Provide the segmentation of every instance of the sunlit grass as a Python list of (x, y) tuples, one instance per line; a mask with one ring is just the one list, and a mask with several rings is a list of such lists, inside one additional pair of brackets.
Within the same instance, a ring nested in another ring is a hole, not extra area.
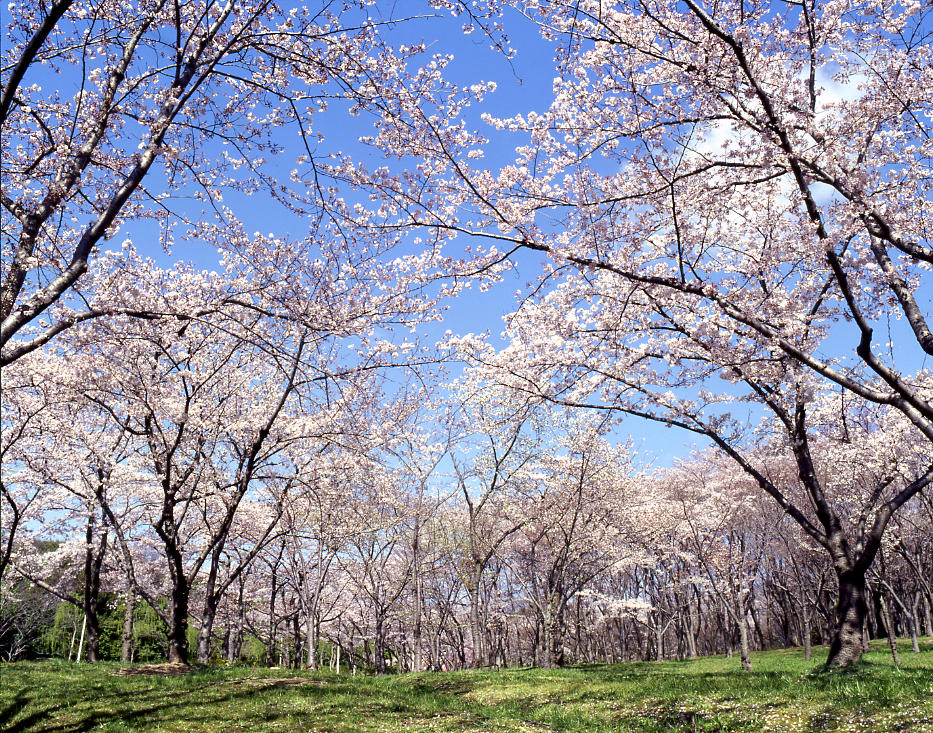
[(809, 663), (797, 649), (753, 654), (754, 673), (744, 674), (737, 659), (705, 658), (696, 661), (584, 666), (561, 670), (514, 669), (478, 672), (429, 673), (375, 677), (248, 668), (202, 668), (184, 676), (116, 676), (117, 664), (87, 665), (51, 661), (0, 665), (0, 729), (14, 731), (150, 730), (155, 731), (263, 731), (267, 730), (358, 731), (801, 731), (824, 730), (871, 731), (933, 731), (933, 640), (925, 639), (919, 656), (902, 643), (900, 669), (894, 669), (885, 646), (878, 644), (855, 672), (819, 674), (820, 650)]

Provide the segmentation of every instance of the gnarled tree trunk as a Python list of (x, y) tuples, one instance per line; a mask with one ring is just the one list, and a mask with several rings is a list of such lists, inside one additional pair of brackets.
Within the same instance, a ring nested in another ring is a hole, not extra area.
[(852, 569), (838, 573), (839, 589), (836, 611), (837, 624), (832, 637), (826, 667), (850, 667), (859, 661), (863, 653), (862, 640), (862, 626), (867, 613), (865, 572), (856, 569)]

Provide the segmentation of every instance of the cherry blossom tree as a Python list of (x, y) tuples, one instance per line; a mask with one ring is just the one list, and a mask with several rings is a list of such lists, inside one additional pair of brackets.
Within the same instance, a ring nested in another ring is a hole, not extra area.
[[(31, 512), (42, 510), (41, 484), (34, 481), (24, 462), (32, 453), (31, 443), (46, 431), (46, 419), (53, 419), (53, 408), (58, 396), (57, 386), (43, 379), (38, 365), (22, 363), (5, 369), (3, 374), (4, 386), (3, 415), (5, 424), (0, 439), (0, 461), (4, 467), (0, 488), (4, 508), (0, 515), (0, 580), (1, 582), (14, 553), (18, 529), (37, 516)], [(13, 470), (12, 466), (19, 466), (19, 470)]]
[[(706, 461), (699, 457), (684, 466), (670, 478), (674, 494), (681, 504), (684, 522), (684, 545), (694, 557), (694, 565), (701, 570), (711, 589), (721, 602), (726, 614), (738, 631), (742, 666), (747, 671), (751, 671), (748, 616), (754, 606), (753, 586), (760, 576), (760, 570), (765, 557), (776, 554), (771, 539), (776, 520), (760, 502), (756, 502), (758, 487), (740, 467), (718, 455), (706, 457)], [(710, 460), (713, 465), (703, 465)]]
[(297, 474), (298, 486), (285, 511), (287, 535), (287, 568), (298, 599), (304, 622), (306, 650), (304, 666), (316, 670), (320, 661), (318, 655), (322, 624), (329, 615), (330, 605), (328, 597), (335, 595), (332, 575), (339, 552), (346, 552), (350, 536), (361, 530), (352, 515), (354, 477), (358, 475), (358, 464), (366, 458), (363, 454), (326, 442), (319, 442), (314, 451), (305, 446), (305, 465)]
[(601, 424), (579, 418), (567, 422), (564, 433), (556, 444), (545, 449), (533, 462), (542, 476), (539, 495), (530, 497), (522, 513), (528, 520), (499, 554), (511, 567), (525, 596), (533, 607), (542, 633), (542, 664), (546, 667), (563, 666), (567, 612), (571, 601), (594, 579), (625, 558), (624, 543), (629, 539), (623, 514), (632, 493), (630, 457), (626, 448), (615, 449), (601, 437)]
[(462, 567), (463, 583), (470, 600), (470, 628), (473, 666), (482, 667), (491, 664), (487, 632), (488, 599), (483, 580), (500, 547), (529, 520), (526, 501), (536, 482), (534, 472), (537, 453), (541, 448), (541, 426), (535, 414), (520, 400), (509, 400), (509, 394), (468, 380), (464, 385), (467, 435), (475, 437), (478, 447), (471, 453), (465, 443), (462, 447), (470, 463), (454, 457), (454, 466), (464, 514), (462, 525)]
[[(930, 281), (929, 212), (930, 7), (919, 4), (804, 3), (784, 6), (736, 1), (707, 8), (696, 2), (612, 3), (589, 1), (537, 3), (526, 12), (556, 46), (555, 98), (547, 109), (506, 119), (486, 118), (501, 134), (517, 140), (516, 161), (498, 170), (481, 167), (487, 139), (469, 131), (460, 108), (489, 88), (455, 94), (441, 109), (412, 109), (391, 131), (408, 144), (391, 147), (398, 155), (418, 155), (427, 174), (404, 192), (383, 190), (397, 208), (399, 225), (486, 239), (486, 249), (459, 264), (454, 272), (495, 278), (526, 250), (547, 255), (546, 271), (509, 325), (513, 344), (496, 360), (510, 385), (565, 402), (627, 411), (702, 434), (731, 456), (831, 555), (839, 584), (839, 624), (829, 665), (849, 665), (859, 658), (865, 572), (894, 513), (933, 480), (929, 460), (905, 480), (880, 476), (860, 539), (850, 538), (815, 470), (809, 413), (816, 395), (833, 386), (852, 400), (899, 413), (927, 446), (933, 438), (930, 375), (918, 365), (933, 349), (921, 288)], [(781, 425), (814, 514), (809, 515), (740, 454), (738, 438), (749, 428), (741, 406), (755, 402)], [(874, 332), (891, 322), (891, 346), (876, 343)]]
[[(381, 31), (407, 21), (396, 13), (385, 19), (367, 2), (317, 2), (288, 9), (268, 0), (242, 2), (122, 3), (111, 0), (57, 0), (51, 3), (12, 2), (7, 8), (9, 20), (4, 44), (0, 123), (5, 144), (2, 207), (4, 267), (0, 300), (2, 364), (8, 364), (77, 323), (113, 315), (147, 318), (199, 314), (134, 300), (133, 240), (148, 240), (170, 250), (180, 244), (185, 250), (241, 247), (249, 257), (258, 253), (231, 233), (247, 228), (249, 196), (260, 196), (302, 232), (338, 224), (334, 237), (345, 238), (355, 204), (342, 200), (339, 184), (321, 164), (336, 152), (335, 145), (321, 148), (322, 132), (316, 121), (331, 104), (343, 114), (390, 114), (394, 96), (408, 84), (406, 64), (423, 53), (424, 46), (412, 42), (396, 53), (382, 37)], [(259, 263), (282, 273), (289, 247), (283, 238)], [(414, 11), (418, 17), (457, 10), (461, 4), (425, 2)], [(103, 248), (121, 229), (126, 237), (122, 251), (107, 254)], [(285, 154), (295, 163), (290, 173), (281, 161)], [(391, 246), (392, 235), (380, 237)]]
[[(411, 671), (419, 672), (425, 669), (424, 655), (425, 597), (425, 568), (431, 565), (432, 556), (436, 557), (436, 548), (431, 540), (436, 530), (438, 511), (451, 497), (437, 482), (442, 481), (441, 464), (448, 458), (455, 442), (452, 432), (456, 429), (455, 422), (444, 416), (431, 413), (428, 390), (420, 389), (415, 392), (415, 399), (408, 398), (403, 402), (414, 407), (407, 419), (407, 429), (398, 431), (387, 446), (387, 457), (397, 464), (395, 475), (405, 486), (409, 495), (412, 528), (410, 549), (411, 555), (411, 594), (412, 608), (410, 624)], [(424, 427), (433, 423), (435, 428), (432, 433)]]
[[(169, 659), (185, 662), (189, 616), (199, 625), (198, 660), (209, 661), (216, 624), (226, 624), (228, 659), (247, 628), (268, 642), (268, 658), (313, 664), (326, 634), (384, 672), (390, 655), (420, 670), (425, 624), (432, 664), (495, 664), (543, 631), (546, 663), (558, 664), (565, 647), (583, 655), (586, 619), (602, 618), (602, 632), (661, 659), (672, 633), (688, 636), (682, 649), (753, 622), (760, 647), (768, 644), (754, 594), (782, 597), (798, 610), (807, 644), (814, 609), (833, 627), (829, 665), (855, 664), (866, 628), (916, 628), (933, 603), (923, 565), (933, 438), (933, 381), (922, 363), (933, 351), (925, 289), (930, 286), (931, 8), (914, 2), (746, 2), (551, 0), (535, 3), (424, 3), (477, 24), (507, 57), (496, 14), (533, 23), (555, 47), (554, 94), (543, 109), (505, 118), (484, 115), (496, 144), (475, 129), (473, 110), (495, 91), (495, 83), (455, 84), (448, 54), (425, 58), (422, 44), (392, 50), (368, 2), (283, 9), (270, 2), (124, 3), (12, 3), (0, 104), (4, 151), (0, 360), (4, 368), (1, 582), (13, 567), (83, 608), (93, 632), (96, 599), (105, 585), (147, 600), (169, 624)], [(394, 402), (377, 378), (432, 361), (407, 334), (473, 277), (490, 284), (536, 256), (545, 266), (507, 322), (502, 349), (469, 335), (443, 344), (472, 364), (444, 440), (432, 443), (410, 425), (427, 393)], [(624, 538), (613, 503), (627, 497), (599, 439), (542, 417), (542, 402), (652, 420), (693, 433), (733, 463), (688, 464), (704, 491), (680, 491), (685, 534), (660, 521), (670, 487), (653, 486), (643, 518), (664, 530)], [(722, 483), (768, 495), (799, 530), (779, 529), (783, 549), (733, 515)], [(336, 152), (318, 135), (329, 103), (375, 124), (359, 142), (376, 152), (375, 166)], [(161, 269), (136, 250), (145, 241), (208, 251), (220, 275), (183, 264)], [(270, 233), (253, 232), (252, 195), (279, 213)], [(61, 542), (43, 567), (28, 563), (28, 548), (45, 539)], [(449, 461), (457, 491), (427, 497)], [(83, 595), (62, 571), (85, 566)], [(800, 568), (821, 547), (828, 570)], [(449, 250), (468, 238), (480, 245), (461, 258)], [(127, 240), (118, 251), (103, 251), (119, 230)], [(511, 144), (515, 160), (491, 157)]]
[[(802, 390), (799, 382), (788, 387), (750, 375), (747, 365), (723, 367), (740, 374), (750, 393), (737, 398), (728, 387), (721, 392), (701, 391), (698, 398), (676, 397), (671, 388), (703, 390), (703, 382), (680, 371), (661, 380), (645, 366), (648, 360), (642, 350), (625, 350), (619, 342), (602, 337), (597, 348), (588, 337), (594, 330), (582, 325), (577, 333), (583, 337), (565, 341), (561, 351), (536, 336), (519, 348), (517, 339), (503, 354), (483, 356), (506, 384), (566, 404), (616, 410), (663, 422), (708, 438), (743, 469), (832, 559), (839, 586), (836, 633), (831, 662), (846, 665), (861, 655), (861, 629), (865, 614), (865, 573), (877, 554), (892, 515), (931, 481), (931, 472), (926, 451), (899, 452), (893, 445), (927, 445), (916, 427), (891, 407), (846, 404), (846, 393), (823, 394), (821, 400)], [(746, 437), (755, 427), (739, 417), (748, 401), (760, 399), (775, 417), (762, 423), (771, 447), (757, 446)], [(702, 370), (713, 365), (698, 351), (690, 360)], [(782, 470), (776, 471), (773, 452), (782, 456)], [(849, 442), (857, 425), (861, 439)], [(539, 320), (533, 328), (542, 334)]]
[[(115, 426), (99, 408), (83, 399), (55, 358), (34, 353), (7, 370), (12, 382), (6, 406), (12, 408), (5, 416), (15, 439), (9, 440), (5, 468), (12, 463), (18, 469), (6, 478), (13, 483), (4, 490), (12, 513), (8, 527), (6, 562), (16, 553), (15, 571), (60, 598), (81, 608), (88, 662), (98, 661), (99, 622), (98, 608), (106, 560), (116, 533), (121, 540), (127, 512), (131, 510), (140, 475), (132, 459), (131, 437)], [(66, 580), (68, 574), (63, 572), (61, 552), (36, 554), (35, 547), (42, 541), (61, 550), (70, 546), (77, 555), (71, 563), (83, 566), (83, 589), (74, 593), (51, 579)], [(15, 529), (30, 509), (35, 511), (28, 534), (16, 542)], [(28, 374), (28, 382), (17, 384), (15, 374)], [(33, 410), (25, 420), (23, 409)]]

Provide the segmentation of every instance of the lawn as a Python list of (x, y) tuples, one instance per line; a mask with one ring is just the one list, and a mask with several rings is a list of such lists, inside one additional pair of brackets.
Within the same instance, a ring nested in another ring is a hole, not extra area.
[(276, 669), (206, 667), (180, 676), (118, 675), (120, 664), (87, 665), (53, 661), (16, 663), (0, 665), (0, 729), (10, 731), (146, 730), (151, 731), (527, 731), (810, 731), (814, 730), (933, 731), (933, 639), (925, 639), (919, 656), (902, 644), (900, 669), (894, 669), (885, 646), (878, 644), (855, 673), (819, 674), (819, 650), (808, 664), (797, 649), (753, 654), (754, 673), (743, 673), (738, 659), (708, 658), (693, 661), (583, 666), (554, 671), (528, 669), (354, 677)]

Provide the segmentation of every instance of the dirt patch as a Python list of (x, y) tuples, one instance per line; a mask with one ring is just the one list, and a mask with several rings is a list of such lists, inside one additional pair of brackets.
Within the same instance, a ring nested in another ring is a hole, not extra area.
[(292, 687), (305, 685), (323, 687), (325, 682), (319, 680), (312, 680), (301, 678), (277, 678), (253, 677), (234, 680), (230, 680), (228, 684), (244, 684), (252, 686)]
[(267, 679), (263, 681), (278, 687), (283, 687), (305, 685), (311, 684), (312, 685), (322, 686), (323, 683), (319, 681), (308, 680), (299, 678), (282, 678), (280, 679)]
[(148, 676), (166, 676), (186, 674), (194, 670), (193, 666), (181, 663), (162, 663), (160, 664), (147, 664), (129, 668), (121, 668), (114, 672), (115, 675), (122, 676), (133, 676), (137, 675)]

